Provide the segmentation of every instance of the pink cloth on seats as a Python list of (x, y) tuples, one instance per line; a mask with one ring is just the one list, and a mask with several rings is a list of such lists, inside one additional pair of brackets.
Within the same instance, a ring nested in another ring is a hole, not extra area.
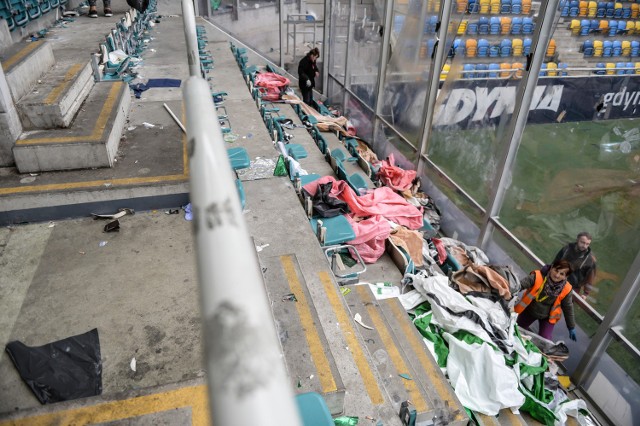
[(380, 180), (387, 186), (397, 191), (404, 191), (410, 188), (412, 183), (416, 176), (416, 171), (412, 170), (405, 170), (395, 165), (395, 160), (393, 154), (389, 154), (388, 159), (380, 162), (381, 166), (377, 174)]
[(390, 227), (388, 221), (381, 216), (372, 216), (362, 221), (356, 222), (348, 215), (346, 215), (347, 219), (354, 230), (356, 238), (348, 243), (355, 247), (365, 263), (374, 263), (384, 254), (385, 248), (385, 240), (390, 236)]

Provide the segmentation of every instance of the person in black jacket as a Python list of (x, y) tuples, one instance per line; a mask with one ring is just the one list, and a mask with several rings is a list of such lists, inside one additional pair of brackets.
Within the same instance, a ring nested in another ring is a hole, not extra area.
[(573, 272), (568, 278), (574, 287), (574, 289), (584, 300), (588, 296), (592, 289), (596, 274), (596, 259), (592, 252), (590, 245), (593, 237), (587, 232), (581, 232), (577, 235), (575, 243), (570, 243), (563, 247), (557, 254), (554, 261), (563, 260), (567, 260), (571, 265)]
[(299, 81), (299, 85), (302, 95), (302, 100), (308, 105), (317, 109), (313, 97), (313, 89), (315, 86), (315, 79), (319, 74), (316, 62), (319, 56), (319, 52), (318, 48), (312, 48), (307, 54), (307, 55), (300, 60), (298, 68)]

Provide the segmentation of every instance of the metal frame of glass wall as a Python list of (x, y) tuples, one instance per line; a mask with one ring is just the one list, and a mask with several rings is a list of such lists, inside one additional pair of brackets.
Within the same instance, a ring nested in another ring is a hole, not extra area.
[[(347, 41), (347, 63), (338, 76), (328, 66), (326, 74), (329, 101), (338, 91), (345, 115), (349, 116), (353, 102), (357, 103), (359, 112), (372, 117), (371, 142), (378, 154), (388, 152), (376, 142), (382, 139), (388, 144), (401, 145), (401, 151), (422, 177), (427, 169), (436, 174), (475, 211), (479, 231), (475, 243), (483, 250), (500, 240), (512, 244), (529, 264), (539, 267), (545, 263), (502, 222), (500, 214), (505, 202), (505, 195), (510, 184), (516, 155), (520, 147), (532, 100), (537, 96), (536, 89), (547, 49), (560, 15), (560, 0), (542, 1), (537, 14), (537, 24), (532, 36), (531, 54), (516, 90), (516, 100), (511, 118), (501, 123), (502, 128), (498, 129), (499, 141), (495, 156), (496, 171), (492, 177), (487, 200), (479, 202), (438, 164), (429, 155), (434, 120), (438, 111), (438, 93), (444, 90), (447, 83), (441, 84), (438, 78), (450, 51), (455, 48), (455, 30), (465, 16), (456, 13), (456, 3), (452, 0), (443, 0), (437, 3), (431, 1), (421, 2), (422, 10), (405, 10), (405, 24), (414, 16), (418, 16), (418, 25), (426, 25), (424, 7), (433, 6), (431, 11), (437, 18), (437, 25), (426, 45), (434, 48), (427, 50), (427, 60), (422, 64), (424, 73), (422, 84), (427, 89), (423, 99), (421, 129), (411, 137), (399, 129), (386, 111), (385, 92), (389, 78), (388, 72), (394, 53), (390, 53), (395, 24), (399, 23), (394, 12), (412, 2), (388, 1), (378, 8), (384, 15), (375, 17), (384, 29), (381, 33), (382, 44), (375, 76), (375, 96), (373, 104), (362, 99), (362, 92), (354, 90), (354, 65), (358, 59), (354, 41), (358, 36), (357, 28), (367, 16), (348, 17), (349, 27)], [(593, 380), (595, 366), (613, 341), (618, 342), (635, 361), (635, 366), (640, 365), (640, 352), (624, 335), (623, 326), (640, 289), (640, 253), (638, 253), (628, 269), (605, 315), (601, 315), (579, 296), (574, 299), (587, 316), (596, 322), (598, 326), (572, 375), (573, 383), (586, 390), (586, 384)], [(326, 8), (325, 33), (325, 63), (329, 63), (331, 53), (333, 8), (339, 1), (333, 0)], [(415, 33), (420, 39), (427, 31), (420, 27)], [(355, 1), (351, 0), (349, 9), (350, 15), (354, 13)]]

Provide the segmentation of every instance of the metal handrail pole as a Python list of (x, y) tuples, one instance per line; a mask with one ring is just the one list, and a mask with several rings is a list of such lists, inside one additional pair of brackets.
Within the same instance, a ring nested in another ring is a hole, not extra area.
[(185, 36), (187, 47), (187, 53), (189, 69), (190, 76), (199, 76), (201, 73), (199, 53), (196, 30), (196, 25), (194, 7), (191, 0), (182, 0), (183, 23)]
[(184, 85), (183, 93), (186, 110), (186, 122), (190, 171), (190, 197), (193, 215), (193, 235), (195, 243), (202, 315), (204, 327), (203, 333), (210, 408), (212, 425), (301, 425), (300, 418), (286, 372), (256, 253), (245, 222), (231, 167), (225, 147), (208, 83), (200, 77), (191, 76)]

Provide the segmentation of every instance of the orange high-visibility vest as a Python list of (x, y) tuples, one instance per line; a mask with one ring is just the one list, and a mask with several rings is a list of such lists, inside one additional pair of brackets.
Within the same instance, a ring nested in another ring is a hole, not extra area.
[[(541, 290), (544, 280), (540, 271), (534, 271), (535, 277), (534, 285), (524, 293), (521, 300), (514, 308), (515, 312), (519, 314), (523, 312), (526, 308), (536, 297)], [(552, 306), (548, 320), (551, 324), (555, 324), (562, 316), (561, 301), (571, 292), (572, 288), (571, 284), (567, 281)]]

